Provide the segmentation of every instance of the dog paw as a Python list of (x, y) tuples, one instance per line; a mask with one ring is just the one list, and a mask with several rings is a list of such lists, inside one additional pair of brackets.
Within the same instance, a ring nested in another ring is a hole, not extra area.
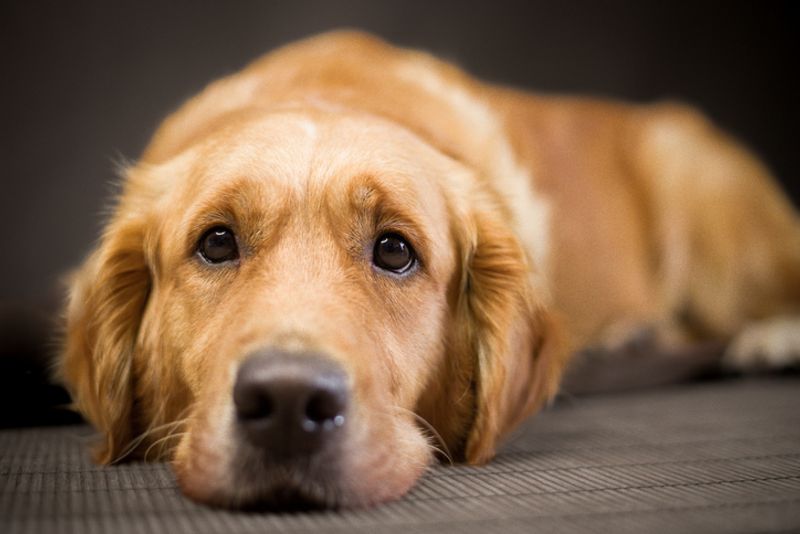
[(725, 368), (736, 371), (761, 371), (785, 369), (800, 366), (800, 317), (777, 317), (750, 324), (734, 338), (726, 350), (722, 363)]

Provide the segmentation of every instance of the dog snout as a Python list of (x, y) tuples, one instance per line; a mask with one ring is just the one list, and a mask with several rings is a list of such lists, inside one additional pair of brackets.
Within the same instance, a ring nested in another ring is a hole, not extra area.
[(337, 443), (345, 423), (349, 396), (347, 376), (341, 366), (322, 355), (310, 353), (292, 353), (275, 350), (267, 350), (248, 357), (239, 367), (233, 389), (233, 397), (238, 423), (245, 437), (253, 446), (263, 449), (272, 456), (281, 458), (314, 454)]

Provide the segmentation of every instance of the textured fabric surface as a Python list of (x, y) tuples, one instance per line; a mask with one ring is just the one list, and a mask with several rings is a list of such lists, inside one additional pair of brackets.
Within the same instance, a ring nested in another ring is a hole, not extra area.
[(785, 377), (687, 385), (638, 393), (564, 399), (525, 425), (509, 442), (495, 461), (484, 467), (434, 467), (404, 499), (370, 509), (339, 512), (268, 513), (219, 511), (195, 504), (182, 496), (168, 467), (162, 464), (133, 464), (102, 468), (90, 464), (85, 446), (91, 430), (83, 426), (5, 430), (0, 433), (0, 532), (148, 533), (261, 532), (455, 532), (733, 532), (800, 531), (800, 378)]

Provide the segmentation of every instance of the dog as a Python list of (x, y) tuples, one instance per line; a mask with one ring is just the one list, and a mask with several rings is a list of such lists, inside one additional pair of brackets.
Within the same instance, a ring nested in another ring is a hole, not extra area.
[(77, 407), (101, 434), (95, 460), (106, 465), (128, 458), (170, 459), (183, 492), (199, 502), (228, 507), (281, 506), (296, 502), (335, 508), (371, 505), (403, 496), (437, 457), (479, 465), (491, 459), (504, 436), (555, 397), (570, 359), (604, 361), (645, 338), (646, 354), (686, 354), (707, 341), (724, 345), (723, 364), (740, 369), (792, 365), (800, 353), (800, 221), (762, 162), (693, 109), (677, 103), (638, 105), (571, 97), (542, 96), (483, 83), (425, 53), (396, 48), (368, 35), (348, 31), (326, 34), (281, 48), (208, 87), (165, 120), (137, 163), (124, 171), (124, 186), (98, 245), (70, 281), (60, 373)]

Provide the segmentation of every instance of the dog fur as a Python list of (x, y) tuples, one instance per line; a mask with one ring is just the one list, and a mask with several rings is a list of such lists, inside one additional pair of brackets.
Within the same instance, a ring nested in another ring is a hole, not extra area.
[[(696, 111), (678, 104), (632, 105), (591, 99), (543, 96), (485, 84), (426, 54), (395, 48), (368, 35), (341, 31), (289, 45), (210, 85), (162, 123), (140, 161), (125, 171), (124, 188), (98, 246), (71, 281), (61, 372), (77, 407), (104, 436), (96, 455), (101, 464), (139, 456), (171, 459), (184, 492), (200, 501), (231, 506), (268, 502), (287, 487), (303, 497), (328, 506), (366, 505), (399, 497), (420, 477), (436, 451), (476, 465), (491, 459), (502, 437), (555, 396), (569, 356), (596, 347), (610, 354), (646, 332), (652, 350), (680, 350), (711, 340), (728, 345), (727, 362), (740, 368), (797, 362), (800, 296), (800, 224), (794, 210), (760, 162)], [(230, 390), (237, 366), (249, 352), (263, 346), (322, 352), (347, 370), (354, 404), (336, 467), (273, 465), (237, 440)], [(376, 272), (368, 255), (376, 235), (388, 229), (411, 241), (421, 261), (416, 273), (400, 278)], [(202, 231), (220, 223), (235, 229), (243, 255), (235, 266), (204, 266), (194, 254)]]

